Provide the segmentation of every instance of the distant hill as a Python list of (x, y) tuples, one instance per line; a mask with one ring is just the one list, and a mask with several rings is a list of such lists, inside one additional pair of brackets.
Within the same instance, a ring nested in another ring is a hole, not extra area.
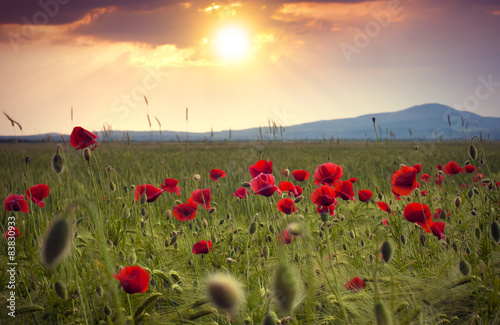
[[(354, 118), (326, 120), (284, 127), (284, 129), (277, 128), (273, 130), (268, 127), (216, 132), (194, 133), (187, 134), (189, 140), (194, 141), (207, 139), (216, 141), (227, 140), (274, 140), (317, 140), (334, 138), (358, 140), (375, 139), (372, 117), (376, 118), (377, 130), (381, 139), (392, 138), (400, 140), (428, 140), (441, 139), (445, 140), (469, 138), (474, 135), (482, 135), (484, 139), (500, 140), (500, 118), (485, 117), (469, 112), (456, 110), (448, 106), (433, 103), (415, 106), (400, 111), (365, 115)], [(185, 140), (186, 136), (185, 132), (162, 131), (161, 136), (159, 131), (113, 131), (109, 137), (115, 140), (127, 140), (127, 132), (131, 141), (172, 141)], [(61, 135), (56, 133), (35, 135), (17, 137), (21, 141), (40, 141), (47, 140), (50, 135), (56, 141), (61, 141)], [(0, 141), (10, 141), (16, 137), (11, 136), (2, 136)], [(103, 132), (98, 132), (99, 136), (103, 139)], [(69, 135), (63, 136), (69, 141)]]

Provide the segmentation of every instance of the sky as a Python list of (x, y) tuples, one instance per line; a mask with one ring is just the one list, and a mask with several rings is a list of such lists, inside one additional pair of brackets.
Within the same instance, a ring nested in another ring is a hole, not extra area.
[(485, 116), (500, 117), (500, 4), (499, 0), (303, 1), (202, 1), (182, 2), (165, 0), (1, 0), (0, 5), (0, 109), (22, 125), (22, 131), (4, 116), (0, 120), (0, 135), (27, 135), (51, 132), (69, 134), (75, 125), (99, 132), (104, 127), (116, 130), (164, 130), (197, 132), (235, 130), (268, 125), (269, 121), (286, 126), (321, 120), (339, 119), (380, 112), (389, 112), (427, 103), (439, 103)]

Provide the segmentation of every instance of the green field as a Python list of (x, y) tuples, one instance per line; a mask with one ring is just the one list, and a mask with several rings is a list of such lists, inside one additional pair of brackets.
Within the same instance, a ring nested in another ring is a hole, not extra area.
[[(4, 235), (0, 240), (0, 295), (2, 302), (0, 323), (47, 324), (263, 324), (340, 324), (498, 324), (500, 320), (500, 248), (491, 226), (499, 217), (500, 192), (494, 181), (500, 181), (500, 143), (474, 142), (478, 152), (476, 160), (469, 158), (469, 143), (382, 142), (341, 142), (231, 143), (109, 143), (99, 142), (88, 164), (81, 152), (61, 142), (64, 171), (57, 175), (51, 164), (57, 143), (14, 143), (0, 145), (0, 188), (2, 200), (10, 194), (23, 194), (34, 184), (48, 184), (51, 190), (42, 209), (29, 200), (29, 213), (2, 211), (0, 224), (5, 234), (8, 217), (14, 215), (21, 234), (16, 240), (15, 318), (9, 317), (6, 300), (10, 297), (7, 241)], [(272, 162), (276, 185), (286, 180), (303, 188), (303, 200), (296, 204), (298, 211), (288, 216), (277, 210), (278, 192), (269, 198), (252, 194), (246, 199), (234, 198), (233, 193), (251, 178), (248, 167), (261, 159)], [(331, 161), (343, 167), (342, 181), (354, 177), (355, 202), (339, 199), (333, 216), (320, 216), (310, 199), (315, 187), (313, 173), (318, 166)], [(207, 278), (214, 272), (229, 273), (241, 283), (246, 301), (230, 313), (213, 304), (207, 296)], [(71, 243), (66, 256), (52, 268), (46, 267), (39, 249), (53, 220), (69, 220)], [(425, 203), (432, 213), (440, 208), (450, 212), (442, 240), (404, 219), (403, 210), (409, 202)], [(397, 201), (391, 192), (391, 176), (402, 164), (410, 166), (418, 163), (423, 167), (418, 176), (424, 196), (413, 193)], [(194, 189), (211, 188), (212, 211), (198, 207), (195, 219), (183, 222), (168, 216), (175, 205), (186, 202)], [(142, 266), (150, 275), (149, 289), (145, 293), (126, 294), (113, 274), (130, 265)], [(181, 195), (163, 192), (155, 202), (142, 204), (134, 199), (134, 187), (143, 183), (159, 187), (165, 178), (178, 179)], [(437, 164), (444, 165), (451, 160), (462, 166), (468, 161), (480, 170), (471, 174), (446, 175), (441, 188), (433, 182)], [(287, 278), (280, 281), (290, 286), (292, 306), (288, 311), (282, 309), (283, 300), (276, 299), (276, 273), (280, 265), (287, 268)], [(292, 221), (301, 226), (302, 234), (286, 245), (279, 245), (278, 236)], [(281, 174), (284, 169), (309, 171), (310, 178), (302, 183)], [(201, 240), (213, 241), (213, 250), (207, 254), (192, 254), (193, 245)], [(355, 276), (365, 280), (366, 288), (354, 293), (343, 286)], [(393, 249), (392, 257), (387, 263), (380, 257), (379, 248), (387, 240)], [(370, 189), (374, 196), (366, 204), (358, 200), (357, 191)], [(212, 168), (223, 169), (228, 175), (213, 182), (208, 176)], [(382, 212), (376, 201), (386, 202), (395, 213)], [(422, 173), (431, 175), (429, 182), (420, 181)], [(485, 177), (477, 182), (471, 181), (478, 172)], [(390, 219), (390, 225), (382, 225), (382, 219)], [(382, 304), (386, 313), (376, 312)], [(55, 282), (62, 290), (54, 291)]]

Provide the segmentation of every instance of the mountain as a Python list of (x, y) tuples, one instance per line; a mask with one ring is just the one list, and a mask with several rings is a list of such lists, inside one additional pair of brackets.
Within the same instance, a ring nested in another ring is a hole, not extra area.
[[(190, 141), (194, 141), (207, 139), (216, 141), (227, 140), (286, 140), (314, 140), (336, 138), (357, 140), (374, 139), (375, 135), (372, 118), (376, 119), (377, 132), (381, 139), (392, 138), (400, 140), (428, 140), (441, 139), (445, 140), (469, 138), (474, 135), (481, 135), (485, 139), (500, 140), (500, 118), (485, 117), (466, 111), (459, 111), (447, 106), (433, 103), (415, 106), (400, 111), (365, 115), (353, 118), (328, 120), (319, 121), (284, 127), (282, 130), (278, 127), (273, 130), (267, 127), (238, 130), (214, 132), (212, 137), (211, 132), (199, 133), (188, 133), (187, 136)], [(162, 131), (161, 136), (159, 131), (113, 131), (108, 137), (113, 139), (126, 141), (128, 135), (131, 141), (172, 141), (185, 140), (186, 136), (185, 132)], [(21, 141), (37, 141), (48, 140), (49, 134), (16, 137)], [(50, 136), (57, 141), (61, 140), (61, 135), (53, 132)], [(13, 136), (2, 136), (0, 141), (12, 141)], [(101, 139), (106, 138), (102, 132), (98, 132)], [(69, 135), (64, 135), (65, 139), (69, 141)]]

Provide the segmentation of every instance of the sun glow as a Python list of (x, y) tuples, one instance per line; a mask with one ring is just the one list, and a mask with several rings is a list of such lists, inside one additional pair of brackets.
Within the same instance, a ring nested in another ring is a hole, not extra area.
[(248, 54), (250, 45), (249, 39), (248, 35), (245, 30), (240, 27), (236, 26), (226, 26), (217, 32), (214, 43), (216, 51), (223, 59), (232, 60), (238, 60), (243, 59)]

